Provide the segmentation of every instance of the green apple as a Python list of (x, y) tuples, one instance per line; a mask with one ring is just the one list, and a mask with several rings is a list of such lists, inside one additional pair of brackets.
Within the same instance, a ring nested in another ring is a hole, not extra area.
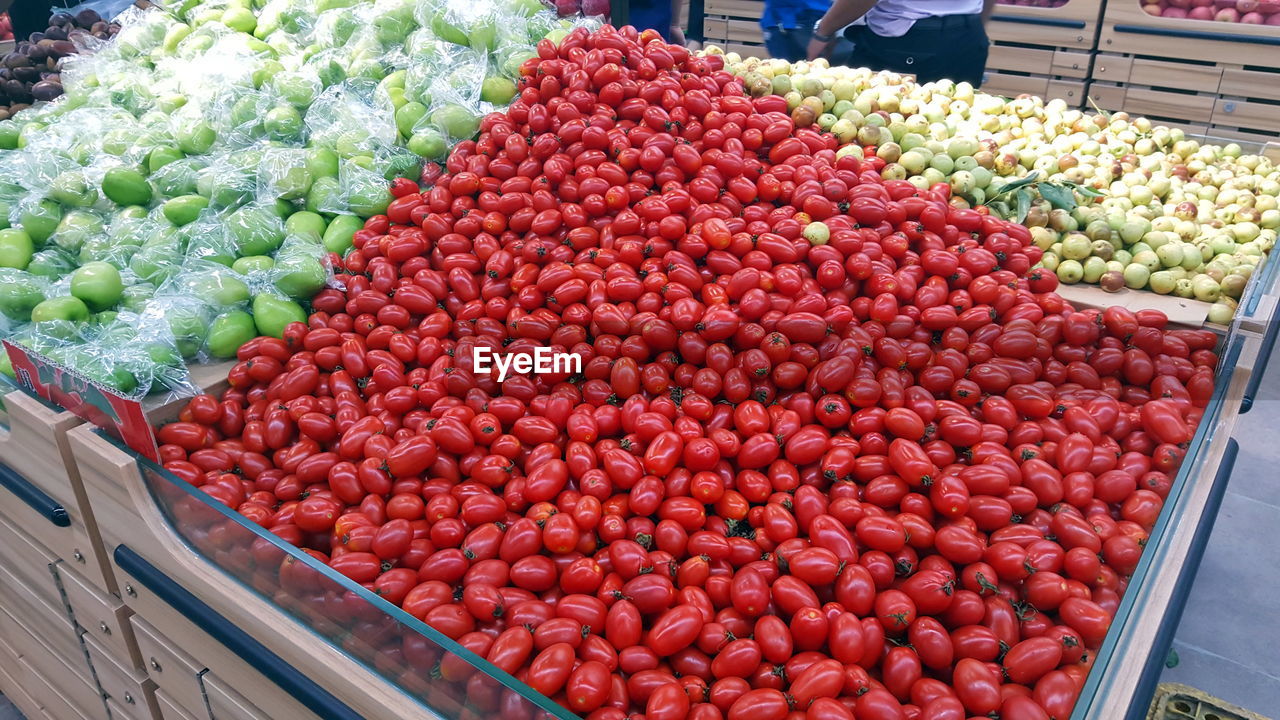
[(146, 177), (136, 170), (124, 167), (116, 167), (108, 170), (104, 175), (102, 183), (102, 190), (104, 195), (114, 202), (121, 205), (148, 205), (153, 197), (153, 191)]
[(85, 303), (92, 311), (99, 312), (114, 307), (121, 299), (124, 287), (119, 270), (114, 266), (105, 262), (95, 261), (83, 265), (72, 274), (70, 288), (71, 294)]
[(30, 264), (34, 250), (33, 240), (26, 231), (16, 228), (0, 229), (0, 267), (23, 270)]
[(306, 313), (298, 303), (263, 293), (254, 298), (252, 309), (256, 328), (260, 334), (279, 338), (282, 337), (284, 328), (291, 322), (306, 322)]
[(63, 320), (75, 322), (83, 322), (88, 320), (90, 314), (89, 309), (83, 301), (76, 297), (68, 296), (62, 296), (48, 299), (41, 302), (31, 310), (31, 322), (45, 322), (59, 320)]

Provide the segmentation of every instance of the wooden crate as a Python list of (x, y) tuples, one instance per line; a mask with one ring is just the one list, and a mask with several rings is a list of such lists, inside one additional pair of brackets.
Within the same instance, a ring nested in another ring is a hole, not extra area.
[(987, 64), (981, 89), (986, 92), (1010, 97), (1022, 94), (1031, 94), (1050, 99), (1064, 99), (1073, 107), (1083, 107), (1085, 84), (1088, 77), (1091, 58), (1091, 53), (1069, 48), (1008, 43), (996, 41), (989, 48)]
[(731, 52), (736, 52), (744, 58), (749, 57), (766, 58), (770, 57), (767, 48), (762, 44), (731, 43), (717, 44), (722, 47), (726, 53)]
[(1053, 77), (1084, 80), (1089, 77), (1092, 53), (1064, 48), (1032, 46), (1021, 44), (1010, 44), (995, 42), (989, 49), (987, 63), (987, 71), (1023, 73)]
[(704, 35), (706, 42), (712, 42), (717, 44), (734, 43), (763, 44), (764, 40), (763, 31), (757, 20), (753, 20), (724, 17), (709, 16), (704, 19)]
[(1059, 98), (1067, 101), (1071, 107), (1081, 107), (1085, 97), (1085, 81), (1055, 78), (1035, 75), (1027, 75), (997, 72), (989, 69), (984, 75), (984, 81), (980, 89), (987, 93), (1011, 97), (1023, 94), (1030, 94), (1050, 99)]
[(1099, 53), (1094, 62), (1093, 80), (1097, 82), (1091, 92), (1101, 108), (1204, 124), (1232, 133), (1251, 133), (1262, 137), (1245, 139), (1265, 141), (1265, 136), (1280, 134), (1280, 72), (1200, 60), (1179, 60), (1113, 53)]
[[(994, 42), (1015, 42), (1089, 50), (1093, 49), (1104, 5), (1103, 0), (1070, 0), (1058, 8), (1034, 7), (997, 3), (987, 25), (987, 33)], [(1110, 0), (1115, 3), (1125, 0)]]
[[(745, 56), (768, 57), (763, 51), (763, 31), (759, 24), (764, 8), (763, 2), (759, 0), (706, 0), (704, 7), (703, 31), (705, 42), (722, 46), (728, 51), (735, 51)], [(728, 45), (739, 45), (760, 46), (758, 50), (753, 49), (747, 53), (728, 49)]]
[(1200, 58), (1238, 67), (1255, 66), (1280, 70), (1280, 35), (1274, 26), (1227, 23), (1208, 21), (1154, 17), (1144, 13), (1138, 0), (1112, 0), (1106, 4), (1097, 47), (1101, 52), (1113, 52), (1173, 59)]

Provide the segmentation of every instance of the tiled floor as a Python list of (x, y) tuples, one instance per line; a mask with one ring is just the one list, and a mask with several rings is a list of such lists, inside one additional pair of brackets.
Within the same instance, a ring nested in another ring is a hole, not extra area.
[(1240, 449), (1226, 494), (1174, 642), (1181, 663), (1163, 673), (1162, 680), (1188, 684), (1268, 717), (1280, 718), (1280, 624), (1276, 608), (1280, 598), (1280, 563), (1275, 560), (1273, 533), (1280, 528), (1280, 444), (1277, 437), (1280, 426), (1280, 357), (1275, 357), (1251, 412), (1240, 417), (1235, 433)]

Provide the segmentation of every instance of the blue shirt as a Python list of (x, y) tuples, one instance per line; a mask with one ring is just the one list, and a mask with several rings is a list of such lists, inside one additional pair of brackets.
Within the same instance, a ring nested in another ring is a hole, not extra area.
[(828, 11), (831, 5), (830, 0), (766, 0), (760, 23), (762, 28), (810, 29), (815, 21)]

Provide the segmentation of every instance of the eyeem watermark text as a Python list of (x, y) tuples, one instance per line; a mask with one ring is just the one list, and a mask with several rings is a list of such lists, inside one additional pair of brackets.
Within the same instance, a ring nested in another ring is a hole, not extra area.
[(473, 348), (473, 371), (477, 374), (484, 374), (496, 369), (498, 374), (497, 381), (502, 382), (511, 374), (547, 374), (551, 373), (578, 374), (582, 373), (582, 359), (580, 355), (555, 351), (546, 347), (537, 347), (530, 353), (504, 353), (496, 351), (492, 348), (478, 345)]

